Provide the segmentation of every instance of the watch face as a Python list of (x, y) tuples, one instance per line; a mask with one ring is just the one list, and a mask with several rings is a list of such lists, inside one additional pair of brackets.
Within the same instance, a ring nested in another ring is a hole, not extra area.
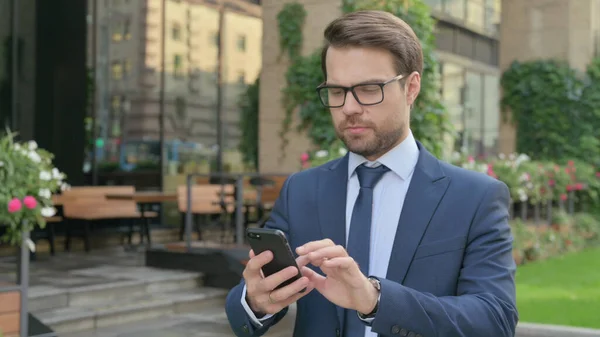
[(369, 280), (378, 291), (380, 290), (380, 283), (377, 279), (371, 278), (369, 278)]

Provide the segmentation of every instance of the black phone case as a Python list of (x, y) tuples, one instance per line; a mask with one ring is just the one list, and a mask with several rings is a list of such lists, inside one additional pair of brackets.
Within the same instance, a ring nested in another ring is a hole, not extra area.
[(247, 238), (256, 256), (263, 252), (269, 250), (273, 253), (273, 260), (264, 266), (262, 269), (264, 276), (267, 277), (280, 271), (291, 266), (298, 268), (298, 274), (286, 281), (280, 284), (276, 289), (286, 286), (301, 278), (302, 276), (298, 267), (292, 251), (283, 232), (275, 229), (263, 229), (249, 228), (247, 231)]

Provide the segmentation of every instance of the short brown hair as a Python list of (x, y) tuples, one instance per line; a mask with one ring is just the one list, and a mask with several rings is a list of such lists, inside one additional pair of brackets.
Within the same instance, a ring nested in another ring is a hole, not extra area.
[(396, 62), (396, 70), (398, 74), (407, 75), (415, 71), (422, 75), (423, 67), (423, 55), (420, 42), (413, 30), (406, 22), (392, 14), (384, 11), (367, 10), (353, 12), (336, 19), (329, 24), (324, 31), (325, 42), (321, 57), (323, 76), (327, 79), (326, 59), (327, 51), (330, 46), (341, 48), (346, 47), (368, 47), (385, 49), (392, 53)]

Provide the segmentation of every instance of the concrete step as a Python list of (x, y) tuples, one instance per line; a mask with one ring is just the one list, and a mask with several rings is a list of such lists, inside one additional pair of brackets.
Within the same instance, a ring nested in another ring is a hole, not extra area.
[[(229, 324), (225, 313), (224, 304), (221, 305), (208, 307), (200, 309), (187, 313), (181, 313), (161, 316), (160, 319), (153, 319), (141, 321), (92, 330), (80, 331), (72, 333), (61, 334), (61, 337), (166, 337), (189, 337), (193, 336), (220, 337), (230, 337), (234, 336)], [(295, 305), (292, 305), (288, 314), (281, 322), (267, 332), (263, 337), (289, 337), (294, 326), (295, 312)]]
[(36, 312), (75, 306), (84, 306), (114, 300), (118, 300), (128, 296), (132, 297), (168, 291), (174, 291), (196, 289), (203, 285), (201, 273), (165, 271), (142, 267), (140, 268), (132, 268), (128, 273), (124, 273), (120, 270), (103, 270), (103, 268), (95, 268), (94, 273), (90, 270), (83, 270), (74, 272), (75, 277), (93, 279), (96, 273), (100, 272), (104, 273), (102, 280), (106, 280), (106, 275), (110, 275), (110, 282), (71, 287), (62, 287), (45, 285), (31, 287), (28, 294), (30, 311)]
[(41, 311), (35, 314), (41, 321), (58, 333), (69, 333), (106, 328), (144, 320), (154, 319), (161, 320), (170, 315), (180, 314), (192, 311), (204, 310), (217, 307), (223, 307), (227, 292), (224, 289), (206, 288), (150, 293), (134, 296), (129, 295), (117, 300), (109, 299), (103, 302), (95, 302)]

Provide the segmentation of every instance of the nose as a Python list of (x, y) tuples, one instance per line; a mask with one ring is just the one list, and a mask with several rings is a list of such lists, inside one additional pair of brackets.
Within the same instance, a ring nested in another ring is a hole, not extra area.
[(348, 91), (346, 94), (346, 99), (343, 107), (342, 108), (342, 112), (343, 110), (344, 114), (349, 115), (357, 114), (362, 112), (362, 106), (356, 99), (352, 93), (352, 92)]

